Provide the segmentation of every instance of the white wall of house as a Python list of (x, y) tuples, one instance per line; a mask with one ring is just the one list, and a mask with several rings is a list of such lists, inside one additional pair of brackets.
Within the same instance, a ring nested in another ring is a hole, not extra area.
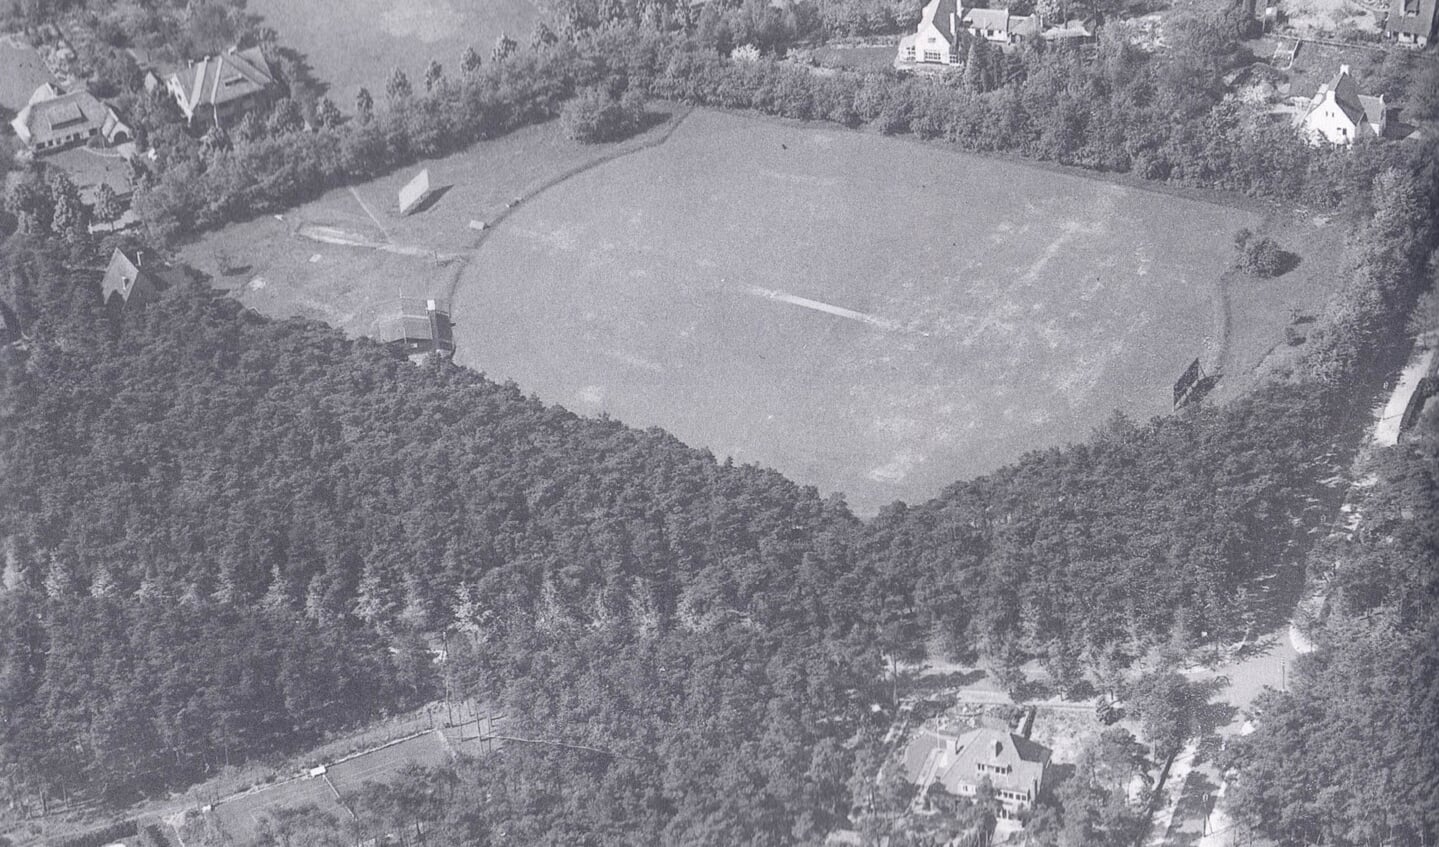
[(1327, 90), (1321, 91), (1321, 102), (1309, 114), (1306, 120), (1306, 128), (1309, 132), (1318, 136), (1331, 143), (1348, 145), (1353, 143), (1358, 127), (1348, 117), (1335, 101), (1334, 92)]
[(945, 64), (955, 64), (958, 60), (954, 47), (942, 31), (931, 23), (921, 23), (918, 29), (915, 44), (916, 55), (915, 60), (921, 62), (939, 62)]

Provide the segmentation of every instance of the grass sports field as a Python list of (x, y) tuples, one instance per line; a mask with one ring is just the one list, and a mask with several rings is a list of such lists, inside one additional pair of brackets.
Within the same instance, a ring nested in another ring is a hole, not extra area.
[(1141, 417), (1169, 410), (1171, 384), (1192, 358), (1219, 361), (1225, 325), (1217, 282), (1232, 260), (1234, 230), (1261, 223), (1254, 213), (875, 135), (696, 111), (667, 142), (581, 174), (527, 202), (487, 238), (464, 273), (454, 302), (461, 329), (457, 359), (581, 412), (606, 412), (636, 426), (659, 425), (722, 456), (774, 466), (799, 481), (842, 492), (862, 514), (896, 499), (924, 500), (950, 482), (993, 469), (1027, 451), (1081, 438), (1117, 408)]
[(463, 49), (472, 45), (486, 62), (497, 39), (503, 32), (525, 46), (541, 13), (535, 0), (342, 0), (250, 0), (247, 8), (280, 34), (281, 43), (303, 53), (316, 77), (330, 84), (329, 94), (344, 111), (352, 111), (359, 87), (368, 87), (377, 100), (383, 97), (385, 83), (393, 69), (399, 66), (417, 86), (431, 57), (442, 63), (450, 73), (457, 74)]
[[(1296, 352), (1283, 339), (1294, 313), (1317, 314), (1334, 284), (1343, 240), (1334, 225), (1298, 218), (1263, 220), (1259, 214), (1039, 167), (960, 154), (946, 148), (830, 127), (695, 111), (666, 138), (664, 125), (625, 144), (587, 147), (565, 140), (555, 124), (532, 127), (427, 165), (444, 193), (430, 209), (405, 219), (395, 214), (395, 192), (416, 169), (329, 194), (282, 216), (233, 225), (183, 249), (182, 256), (262, 313), (321, 319), (354, 334), (371, 334), (399, 296), (453, 297), (459, 361), (585, 414), (606, 412), (636, 426), (661, 425), (693, 445), (775, 468), (826, 491), (839, 490), (864, 514), (896, 499), (920, 502), (956, 480), (991, 470), (1026, 451), (1082, 438), (1117, 407), (1139, 418), (1169, 410), (1171, 384), (1194, 356), (1225, 371), (1215, 396), (1236, 397), (1259, 360)], [(1268, 233), (1302, 257), (1298, 268), (1278, 280), (1252, 281), (1231, 270), (1233, 232), (1243, 225)]]
[(515, 197), (528, 197), (563, 175), (664, 136), (665, 125), (622, 144), (584, 145), (566, 139), (555, 123), (527, 128), (461, 153), (425, 163), (440, 197), (427, 211), (407, 217), (397, 215), (397, 191), (420, 170), (417, 166), (362, 185), (332, 190), (318, 200), (278, 216), (265, 217), (229, 226), (181, 249), (180, 258), (212, 276), (216, 285), (231, 290), (244, 304), (273, 317), (299, 316), (324, 321), (354, 335), (374, 335), (380, 319), (396, 308), (399, 297), (437, 297), (447, 295), (465, 261), (483, 233), (472, 228), (471, 222), (493, 222), (504, 215)]

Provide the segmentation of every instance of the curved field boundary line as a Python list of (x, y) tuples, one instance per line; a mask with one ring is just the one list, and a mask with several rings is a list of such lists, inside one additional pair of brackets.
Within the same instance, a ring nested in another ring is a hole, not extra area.
[[(535, 185), (486, 222), (486, 229), (479, 232), (469, 247), (471, 258), (479, 251), (487, 237), (499, 227), (520, 205), (521, 201), (528, 201), (553, 188), (583, 173), (629, 155), (657, 147), (665, 143), (696, 107), (681, 103), (675, 114), (670, 118), (667, 126), (656, 135), (631, 143), (622, 144), (600, 157), (568, 169)], [(453, 305), (466, 263), (462, 262), (457, 269), (447, 291), (447, 297)]]

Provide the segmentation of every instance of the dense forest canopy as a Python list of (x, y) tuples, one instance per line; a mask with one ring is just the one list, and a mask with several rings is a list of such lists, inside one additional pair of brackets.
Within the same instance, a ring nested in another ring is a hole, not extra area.
[[(1314, 205), (1346, 216), (1350, 265), (1302, 363), (1242, 401), (1140, 423), (1118, 416), (1086, 442), (1030, 455), (989, 476), (956, 483), (928, 504), (896, 504), (865, 525), (836, 497), (608, 419), (586, 419), (447, 363), (412, 364), (390, 349), (309, 322), (263, 320), (193, 279), (117, 319), (99, 306), (97, 272), (117, 238), (91, 236), (73, 184), (31, 168), (9, 194), (0, 296), (20, 317), (28, 339), (0, 350), (0, 768), (16, 791), (74, 792), (118, 803), (186, 784), (228, 764), (301, 749), (328, 733), (450, 693), (502, 706), (520, 733), (592, 749), (513, 745), (488, 761), (408, 777), (366, 793), (359, 824), (372, 833), (431, 828), (440, 843), (815, 844), (859, 809), (903, 809), (903, 787), (874, 785), (899, 662), (922, 659), (932, 643), (951, 656), (981, 659), (1017, 689), (1022, 661), (1039, 657), (1062, 689), (1114, 675), (1156, 642), (1184, 648), (1278, 623), (1305, 567), (1332, 572), (1336, 593), (1319, 638), (1328, 648), (1300, 669), (1294, 694), (1272, 697), (1254, 739), (1236, 748), (1237, 811), (1282, 844), (1437, 836), (1434, 758), (1406, 742), (1414, 728), (1434, 727), (1434, 432), (1387, 457), (1359, 538), (1343, 550), (1308, 550), (1342, 492), (1333, 487), (1367, 417), (1366, 390), (1408, 350), (1400, 328), (1425, 285), (1439, 200), (1436, 142), (1319, 151), (1223, 97), (1222, 72), (1238, 61), (1238, 25), (1229, 15), (1197, 16), (1175, 29), (1175, 50), (1150, 56), (1104, 38), (1092, 63), (1065, 51), (971, 52), (965, 73), (944, 83), (871, 73), (822, 75), (768, 58), (734, 61), (722, 55), (740, 39), (775, 53), (807, 26), (885, 29), (883, 3), (834, 4), (848, 25), (742, 4), (711, 4), (693, 21), (675, 5), (573, 4), (558, 35), (498, 47), (416, 87), (392, 73), (383, 105), (361, 102), (348, 122), (321, 101), (281, 103), (269, 117), (199, 139), (166, 125), (164, 103), (129, 92), (159, 154), (135, 202), (152, 250), (189, 231), (273, 209), (556, 114), (580, 90), (626, 99), (656, 96), (943, 139), (961, 146)], [(1113, 735), (1083, 757), (1076, 777), (1032, 831), (1040, 843), (1133, 843), (1117, 781), (1145, 755), (1132, 739)], [(346, 825), (308, 811), (274, 820), (273, 843), (325, 843)], [(1385, 750), (1385, 779), (1366, 785), (1361, 745)], [(226, 12), (210, 23), (253, 38), (253, 21)], [(24, 0), (20, 16), (85, 6)]]

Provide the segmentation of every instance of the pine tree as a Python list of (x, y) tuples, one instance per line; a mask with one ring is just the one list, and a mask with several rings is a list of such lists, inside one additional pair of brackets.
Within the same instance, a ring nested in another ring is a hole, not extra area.
[(462, 56), (460, 65), (462, 73), (467, 77), (471, 77), (478, 73), (481, 67), (481, 58), (477, 51), (471, 46), (467, 46)]
[(968, 90), (975, 93), (980, 93), (986, 90), (985, 85), (985, 51), (983, 47), (983, 42), (977, 40), (972, 42), (967, 55), (962, 76), (962, 84)]
[(537, 52), (544, 50), (556, 43), (558, 39), (554, 32), (547, 26), (545, 22), (541, 21), (536, 26), (532, 34), (530, 45), (531, 49)]
[(96, 191), (93, 215), (95, 219), (108, 225), (113, 230), (113, 224), (122, 215), (122, 211), (118, 196), (112, 187), (107, 182), (102, 182)]
[(329, 97), (322, 97), (317, 107), (317, 117), (322, 127), (329, 129), (339, 126), (343, 119), (339, 109)]
[(357, 113), (362, 121), (367, 121), (372, 118), (374, 107), (373, 97), (367, 88), (361, 87), (356, 94), (356, 107)]
[(498, 63), (502, 62), (516, 52), (518, 44), (506, 34), (502, 33), (497, 39), (492, 52), (492, 63)]
[(432, 58), (426, 67), (424, 77), (425, 89), (427, 93), (432, 93), (436, 87), (441, 84), (444, 76), (443, 65), (436, 60)]
[(62, 191), (54, 194), (54, 210), (51, 227), (53, 233), (72, 243), (82, 239), (87, 235), (84, 207), (75, 193)]
[(413, 93), (413, 88), (406, 74), (398, 67), (393, 70), (386, 84), (386, 95), (393, 102), (409, 99)]

